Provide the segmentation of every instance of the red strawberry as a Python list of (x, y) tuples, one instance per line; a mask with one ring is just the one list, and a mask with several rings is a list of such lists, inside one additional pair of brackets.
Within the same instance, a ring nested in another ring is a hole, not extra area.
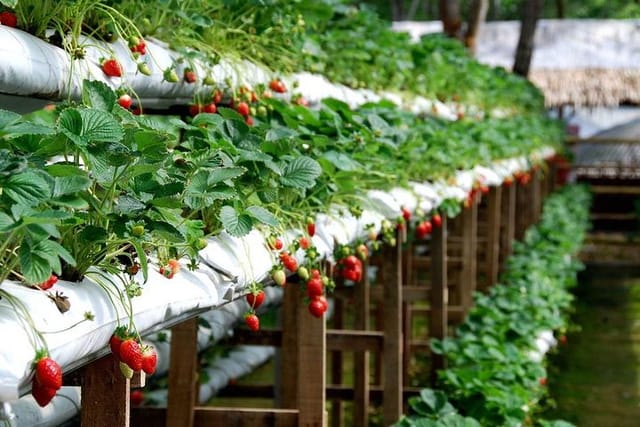
[(137, 372), (142, 369), (142, 358), (143, 360), (142, 350), (140, 345), (134, 338), (130, 338), (123, 341), (120, 346), (119, 350), (120, 360), (129, 366), (133, 371)]
[(546, 377), (542, 377), (541, 379), (540, 377), (538, 381), (540, 385), (544, 387), (545, 386), (547, 385), (547, 381), (548, 382)]
[(258, 316), (254, 313), (247, 313), (245, 316), (245, 323), (251, 331), (258, 331), (260, 328), (260, 322)]
[(411, 212), (408, 208), (404, 207), (402, 207), (402, 216), (404, 219), (404, 220), (408, 222), (410, 220), (411, 216)]
[(267, 242), (271, 250), (281, 250), (284, 246), (282, 241), (281, 239), (276, 237), (277, 238), (270, 237)]
[(287, 89), (285, 85), (281, 80), (277, 79), (272, 79), (269, 84), (269, 88), (273, 91), (279, 93), (284, 93), (288, 90)]
[(439, 213), (435, 213), (437, 214), (434, 214), (431, 220), (433, 226), (440, 228), (442, 225), (442, 218), (440, 214)]
[(222, 102), (223, 94), (221, 90), (220, 89), (216, 89), (213, 93), (212, 96), (212, 100), (214, 104), (219, 104)]
[(313, 220), (309, 219), (307, 221), (307, 231), (310, 237), (313, 237), (315, 234), (315, 223)]
[(155, 350), (152, 346), (145, 346), (142, 350), (142, 359), (141, 368), (146, 374), (151, 375), (155, 372), (157, 364), (157, 354)]
[(34, 379), (31, 392), (33, 397), (40, 407), (44, 407), (47, 406), (56, 394), (58, 390), (53, 388), (44, 386), (40, 384)]
[(122, 343), (122, 339), (118, 334), (114, 332), (109, 341), (109, 343), (110, 349), (113, 355), (119, 360), (120, 360), (120, 347)]
[(205, 104), (203, 107), (203, 111), (206, 113), (214, 114), (217, 112), (217, 108), (215, 103), (211, 102), (212, 103)]
[(304, 237), (301, 237), (299, 240), (300, 247), (305, 250), (309, 248), (310, 247), (310, 243), (308, 238)]
[(130, 95), (126, 94), (122, 94), (118, 99), (117, 101), (120, 106), (126, 109), (128, 109), (132, 106), (133, 100)]
[(309, 298), (313, 299), (318, 296), (323, 295), (324, 291), (324, 287), (321, 278), (312, 278), (307, 281), (307, 294)]
[(109, 58), (102, 62), (101, 67), (103, 71), (107, 76), (112, 77), (122, 77), (122, 70), (121, 66), (117, 60), (113, 58)]
[(319, 299), (314, 297), (308, 305), (308, 310), (314, 317), (321, 318), (327, 310), (327, 306)]
[(3, 11), (1, 12), (0, 13), (0, 24), (11, 27), (15, 28), (17, 25), (17, 17), (15, 13), (8, 11)]
[(186, 68), (184, 71), (183, 76), (184, 81), (191, 84), (191, 83), (195, 83), (197, 80), (197, 76), (194, 70), (190, 68)]
[(204, 106), (201, 104), (193, 104), (189, 105), (189, 113), (191, 116), (195, 116), (204, 111)]
[(343, 261), (344, 267), (347, 269), (354, 269), (357, 265), (361, 265), (361, 261), (355, 256), (354, 255), (350, 255), (346, 257), (345, 257)]
[(41, 283), (35, 286), (41, 290), (47, 290), (49, 289), (57, 283), (58, 279), (58, 278), (55, 274), (51, 274), (49, 278), (44, 282)]
[(254, 121), (253, 117), (249, 116), (248, 115), (245, 119), (245, 123), (249, 126), (253, 126), (254, 125)]
[(416, 237), (420, 240), (425, 238), (432, 230), (432, 225), (430, 221), (426, 220), (419, 223), (416, 228)]
[(58, 390), (62, 385), (62, 370), (58, 363), (49, 357), (43, 357), (36, 362), (35, 369), (35, 379), (41, 386), (51, 388)]
[(254, 310), (261, 306), (264, 301), (265, 297), (265, 292), (262, 290), (257, 290), (246, 295), (246, 300), (247, 302)]
[(236, 108), (237, 112), (246, 118), (248, 117), (250, 113), (250, 109), (249, 105), (245, 102), (239, 102)]
[(132, 406), (141, 406), (144, 400), (144, 393), (143, 391), (139, 389), (134, 389), (136, 390), (131, 390), (130, 395), (130, 399)]

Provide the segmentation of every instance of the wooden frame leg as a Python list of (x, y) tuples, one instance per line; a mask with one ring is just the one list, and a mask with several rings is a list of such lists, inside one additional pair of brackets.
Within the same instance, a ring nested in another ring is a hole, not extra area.
[(118, 361), (112, 355), (108, 355), (91, 363), (84, 368), (81, 391), (81, 400), (82, 404), (81, 415), (81, 426), (86, 427), (111, 427), (115, 426), (130, 427), (130, 380), (125, 378), (120, 370)]
[(199, 385), (198, 381), (199, 371), (197, 352), (197, 342), (198, 318), (192, 318), (171, 328), (169, 384), (166, 423), (166, 427), (190, 427), (194, 425), (194, 410), (198, 400), (198, 393)]

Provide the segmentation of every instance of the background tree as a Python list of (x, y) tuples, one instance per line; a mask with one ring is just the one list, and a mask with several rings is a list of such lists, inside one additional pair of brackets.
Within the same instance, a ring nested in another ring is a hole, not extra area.
[(516, 52), (515, 63), (514, 61), (513, 72), (526, 77), (528, 75), (533, 51), (534, 37), (538, 18), (543, 6), (543, 0), (523, 0), (522, 9), (521, 30)]

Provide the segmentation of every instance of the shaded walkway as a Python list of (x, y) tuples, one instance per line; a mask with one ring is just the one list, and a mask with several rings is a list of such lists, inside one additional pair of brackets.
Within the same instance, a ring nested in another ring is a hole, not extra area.
[(574, 324), (580, 326), (582, 331), (569, 333), (567, 344), (561, 346), (559, 353), (550, 358), (549, 375), (550, 393), (558, 405), (551, 416), (569, 421), (580, 427), (640, 427), (640, 268), (590, 267), (581, 274), (579, 285), (575, 290), (576, 298), (576, 311), (572, 318)]

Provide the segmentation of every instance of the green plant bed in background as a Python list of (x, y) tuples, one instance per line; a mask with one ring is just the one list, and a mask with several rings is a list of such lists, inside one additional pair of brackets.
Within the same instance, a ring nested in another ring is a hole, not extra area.
[(576, 300), (576, 310), (571, 320), (579, 329), (568, 333), (565, 344), (560, 346), (560, 350), (550, 358), (549, 376), (550, 406), (549, 415), (565, 419), (583, 427), (609, 426), (624, 427), (637, 426), (640, 415), (640, 268), (600, 267), (589, 266), (579, 277), (580, 286), (575, 290)]
[(541, 222), (528, 230), (523, 241), (514, 244), (514, 254), (508, 259), (508, 266), (499, 284), (490, 289), (488, 294), (476, 294), (474, 307), (463, 324), (458, 328), (454, 337), (432, 342), (432, 351), (446, 355), (448, 368), (439, 372), (439, 391), (425, 389), (420, 396), (410, 399), (411, 415), (402, 419), (396, 426), (517, 426), (521, 425), (566, 426), (564, 421), (547, 422), (539, 419), (538, 408), (547, 391), (547, 375), (543, 358), (547, 349), (539, 343), (544, 331), (555, 331), (556, 335), (564, 334), (568, 324), (568, 314), (571, 309), (573, 298), (569, 289), (575, 285), (577, 272), (582, 266), (573, 259), (580, 248), (587, 228), (590, 197), (586, 187), (570, 186), (546, 199)]

